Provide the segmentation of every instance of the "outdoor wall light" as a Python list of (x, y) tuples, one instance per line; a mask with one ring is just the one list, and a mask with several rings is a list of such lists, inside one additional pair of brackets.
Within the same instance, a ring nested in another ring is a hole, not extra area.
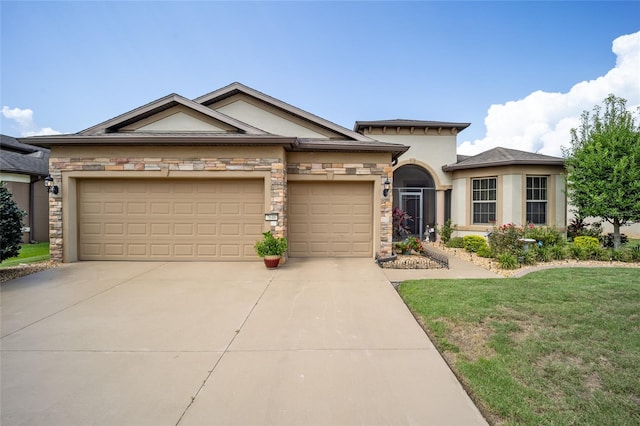
[(388, 178), (387, 178), (384, 183), (383, 196), (386, 197), (387, 197), (389, 192), (391, 183)]
[(47, 189), (47, 192), (56, 195), (59, 193), (59, 187), (56, 185), (54, 185), (54, 180), (49, 174), (44, 180), (44, 184)]

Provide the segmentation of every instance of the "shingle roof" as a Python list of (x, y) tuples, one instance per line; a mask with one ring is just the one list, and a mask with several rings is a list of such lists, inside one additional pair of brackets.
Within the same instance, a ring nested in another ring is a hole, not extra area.
[(49, 173), (49, 167), (48, 163), (49, 157), (49, 150), (22, 143), (12, 137), (5, 135), (0, 135), (0, 171), (7, 172), (40, 176), (47, 176)]
[(463, 159), (459, 158), (457, 163), (446, 165), (442, 167), (442, 171), (448, 171), (499, 166), (512, 165), (551, 165), (564, 166), (564, 158), (556, 157), (501, 147), (497, 147), (473, 156), (468, 157)]

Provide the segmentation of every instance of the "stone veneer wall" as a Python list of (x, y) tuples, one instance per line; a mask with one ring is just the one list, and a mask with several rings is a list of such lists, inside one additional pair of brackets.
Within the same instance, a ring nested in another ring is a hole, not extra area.
[(49, 201), (50, 214), (49, 218), (50, 246), (51, 261), (61, 262), (63, 258), (64, 235), (63, 230), (63, 212), (62, 193), (66, 190), (62, 186), (62, 176), (63, 172), (92, 171), (114, 172), (114, 178), (119, 171), (226, 171), (265, 171), (271, 173), (271, 192), (270, 196), (271, 212), (279, 212), (279, 219), (277, 225), (271, 227), (274, 235), (284, 236), (284, 205), (286, 198), (285, 166), (282, 158), (249, 158), (245, 157), (223, 158), (185, 158), (142, 157), (138, 158), (96, 157), (58, 157), (50, 156), (50, 164), (51, 175), (56, 185), (60, 186), (60, 194), (50, 196)]
[[(387, 178), (391, 183), (393, 176), (393, 168), (390, 164), (384, 163), (339, 163), (333, 162), (329, 163), (321, 162), (287, 162), (287, 174), (326, 176), (326, 179), (331, 179), (335, 176), (346, 175), (370, 175), (379, 176), (380, 182), (380, 186), (382, 189)], [(392, 254), (392, 198), (390, 189), (388, 197), (382, 197), (382, 190), (379, 194), (380, 198), (380, 239), (376, 256), (387, 256)]]

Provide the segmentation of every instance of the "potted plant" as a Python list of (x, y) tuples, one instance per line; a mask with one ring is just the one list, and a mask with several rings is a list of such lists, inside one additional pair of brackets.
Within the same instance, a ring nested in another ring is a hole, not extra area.
[(287, 249), (287, 240), (283, 237), (277, 238), (272, 235), (271, 230), (263, 233), (263, 239), (256, 242), (254, 248), (258, 256), (264, 259), (265, 266), (269, 269), (274, 269), (278, 267), (281, 258)]

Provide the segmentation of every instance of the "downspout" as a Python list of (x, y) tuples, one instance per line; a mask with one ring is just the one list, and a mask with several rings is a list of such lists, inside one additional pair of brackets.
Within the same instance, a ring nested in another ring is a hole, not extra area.
[[(33, 238), (35, 221), (33, 212), (35, 211), (35, 193), (34, 195), (35, 190), (34, 185), (38, 180), (34, 181), (34, 177), (32, 176), (30, 177), (29, 198), (29, 210), (28, 214), (29, 218), (28, 217), (29, 225), (29, 243), (33, 244), (35, 242)], [(39, 177), (35, 178), (39, 180)]]

